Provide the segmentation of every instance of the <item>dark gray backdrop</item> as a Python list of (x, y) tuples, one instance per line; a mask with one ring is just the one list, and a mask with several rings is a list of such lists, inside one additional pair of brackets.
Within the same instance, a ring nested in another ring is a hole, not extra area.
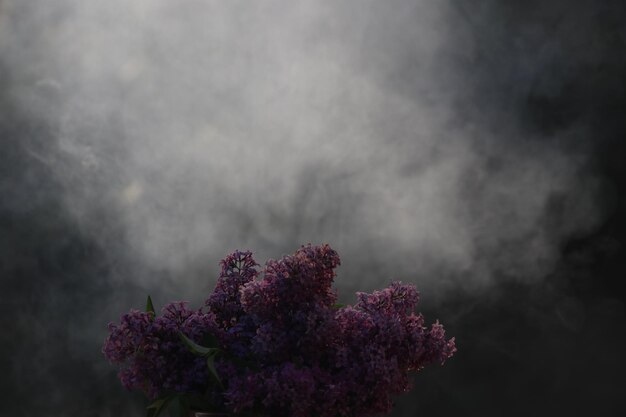
[(443, 367), (430, 367), (415, 377), (415, 390), (399, 399), (394, 416), (427, 415), (621, 415), (624, 411), (626, 319), (623, 295), (625, 219), (624, 123), (626, 52), (625, 8), (621, 1), (357, 1), (335, 2), (154, 1), (0, 0), (0, 371), (0, 416), (99, 416), (142, 415), (142, 395), (124, 392), (100, 351), (107, 324), (132, 307), (141, 308), (148, 292), (158, 305), (183, 298), (198, 307), (215, 283), (218, 260), (236, 248), (253, 250), (260, 262), (292, 252), (302, 243), (330, 243), (343, 257), (336, 284), (342, 301), (352, 303), (354, 291), (379, 289), (395, 279), (416, 284), (423, 295), (420, 309), (431, 322), (439, 318), (457, 339), (459, 353)]

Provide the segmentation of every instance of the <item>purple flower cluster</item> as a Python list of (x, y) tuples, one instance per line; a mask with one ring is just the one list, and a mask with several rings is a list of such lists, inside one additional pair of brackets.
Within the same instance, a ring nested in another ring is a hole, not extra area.
[(120, 324), (109, 324), (110, 333), (104, 343), (103, 352), (110, 361), (117, 364), (125, 364), (119, 372), (120, 381), (127, 389), (142, 389), (150, 398), (154, 399), (166, 392), (201, 392), (206, 386), (208, 371), (204, 360), (193, 355), (181, 342), (178, 332), (182, 331), (195, 341), (199, 341), (204, 333), (215, 327), (213, 314), (200, 311), (186, 309), (186, 302), (175, 302), (163, 307), (161, 316), (155, 317), (154, 313), (133, 310), (122, 316)]
[[(442, 363), (455, 352), (454, 339), (446, 340), (443, 327), (437, 322), (427, 329), (422, 316), (413, 312), (419, 298), (415, 287), (396, 282), (386, 289), (369, 294), (357, 293), (358, 302), (353, 306), (339, 307), (335, 304), (337, 295), (332, 286), (340, 256), (327, 245), (317, 246), (308, 245), (279, 260), (269, 260), (261, 271), (250, 253), (237, 251), (221, 262), (222, 270), (215, 289), (206, 302), (206, 311), (186, 311), (181, 303), (165, 308), (163, 317), (152, 318), (151, 314), (134, 311), (124, 316), (119, 326), (111, 325), (111, 334), (105, 344), (104, 352), (111, 361), (127, 364), (120, 374), (125, 387), (145, 389), (152, 397), (168, 392), (202, 392), (207, 389), (226, 409), (235, 413), (249, 412), (257, 416), (327, 417), (372, 415), (391, 411), (392, 396), (410, 389), (409, 372), (418, 370), (430, 363)], [(225, 389), (210, 386), (203, 360), (190, 354), (176, 336), (178, 329), (197, 342), (206, 333), (216, 338), (223, 353), (214, 362)]]

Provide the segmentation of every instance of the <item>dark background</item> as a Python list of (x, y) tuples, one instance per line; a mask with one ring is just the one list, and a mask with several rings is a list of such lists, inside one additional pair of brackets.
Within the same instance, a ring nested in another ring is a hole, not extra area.
[[(503, 215), (499, 200), (481, 197), (519, 157), (549, 165), (553, 154), (577, 167), (565, 189), (545, 194), (532, 228), (491, 240), (473, 231), (471, 257), (488, 261), (459, 266), (444, 256), (416, 254), (419, 266), (397, 262), (412, 253), (413, 240), (375, 240), (376, 234), (344, 236), (337, 244), (342, 260), (338, 281), (342, 301), (350, 302), (354, 290), (382, 287), (392, 277), (415, 282), (423, 291), (421, 310), (429, 320), (440, 319), (457, 342), (459, 352), (443, 367), (430, 367), (415, 377), (415, 390), (399, 398), (393, 416), (431, 415), (618, 416), (626, 412), (625, 387), (626, 313), (621, 282), (625, 279), (626, 105), (626, 8), (622, 1), (510, 1), (446, 1), (446, 41), (440, 54), (428, 55), (440, 76), (437, 88), (428, 89), (420, 77), (423, 50), (413, 47), (412, 2), (367, 6), (331, 4), (330, 16), (345, 16), (309, 33), (311, 38), (353, 36), (345, 42), (363, 73), (388, 93), (408, 100), (427, 99), (431, 106), (454, 115), (440, 124), (458, 141), (485, 151), (477, 166), (457, 179), (467, 182), (451, 200), (467, 218), (489, 219), (474, 225), (482, 230), (494, 214), (497, 224), (483, 232), (488, 236), (500, 236), (500, 230), (525, 218), (515, 213)], [(67, 134), (62, 107), (74, 97), (65, 92), (75, 85), (51, 74), (58, 74), (81, 63), (49, 59), (64, 53), (50, 48), (47, 29), (77, 13), (72, 2), (65, 1), (45, 13), (33, 6), (0, 0), (0, 110), (0, 398), (0, 416), (99, 416), (140, 415), (145, 400), (120, 388), (113, 369), (99, 353), (108, 323), (133, 306), (140, 309), (147, 293), (154, 294), (158, 303), (183, 297), (198, 305), (214, 283), (218, 259), (237, 247), (260, 251), (259, 261), (291, 252), (301, 243), (335, 242), (336, 218), (351, 222), (351, 202), (367, 205), (370, 194), (353, 191), (361, 171), (329, 178), (316, 164), (286, 173), (296, 175), (297, 191), (285, 197), (272, 186), (254, 185), (275, 198), (266, 203), (255, 194), (244, 204), (242, 194), (229, 193), (234, 180), (217, 178), (218, 187), (206, 189), (212, 215), (220, 213), (219, 238), (205, 257), (195, 253), (162, 265), (138, 249), (124, 206), (115, 202), (108, 190), (124, 183), (137, 160), (128, 156), (129, 144), (145, 133), (128, 128), (128, 110), (104, 106), (101, 112), (73, 123), (72, 137), (86, 140), (95, 151), (96, 167), (59, 146), (59, 137)], [(95, 100), (123, 100), (125, 86), (103, 77), (88, 95)], [(177, 188), (177, 171), (162, 173), (148, 166), (149, 175), (185, 200), (188, 183)], [(543, 184), (503, 181), (515, 197), (504, 203), (527, 201)], [(222, 93), (225, 114), (246, 107), (235, 92), (204, 91), (207, 97)], [(405, 151), (412, 141), (395, 140), (395, 129), (382, 131), (384, 145)], [(273, 210), (269, 224), (277, 237), (268, 236), (252, 212)], [(364, 31), (342, 32), (345, 21), (357, 21), (364, 13), (369, 19)], [(172, 226), (139, 238), (139, 242), (178, 230)], [(536, 250), (525, 233), (537, 233), (545, 244)], [(157, 198), (174, 217), (190, 215)], [(185, 235), (166, 250), (186, 252)], [(411, 166), (411, 155), (406, 169), (420, 179), (420, 167)], [(368, 171), (386, 168), (375, 160), (368, 162)], [(552, 250), (549, 260), (528, 253)], [(326, 198), (309, 201), (321, 186)], [(235, 152), (244, 152), (249, 145), (235, 142)], [(263, 131), (254, 146), (264, 147)], [(578, 214), (577, 206), (593, 207)], [(488, 274), (487, 282), (472, 278)], [(284, 158), (275, 151), (267, 158)], [(311, 204), (322, 212), (306, 211)], [(189, 210), (204, 207), (197, 201)]]

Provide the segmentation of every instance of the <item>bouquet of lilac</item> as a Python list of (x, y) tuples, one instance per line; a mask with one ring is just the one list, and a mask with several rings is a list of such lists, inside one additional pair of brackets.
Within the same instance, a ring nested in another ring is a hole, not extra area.
[(389, 413), (392, 407), (392, 396), (409, 390), (411, 386), (410, 374), (433, 362), (443, 363), (456, 352), (453, 338), (446, 341), (444, 328), (437, 322), (427, 329), (422, 315), (413, 313), (419, 296), (414, 286), (394, 282), (386, 289), (369, 294), (357, 292), (357, 302), (352, 306), (336, 305), (337, 295), (332, 288), (336, 268), (340, 262), (338, 254), (327, 245), (317, 246), (308, 245), (279, 260), (269, 260), (261, 270), (250, 252), (237, 251), (221, 261), (222, 270), (215, 289), (200, 310), (189, 309), (184, 302), (175, 302), (164, 307), (160, 316), (156, 316), (150, 298), (145, 312), (133, 310), (122, 316), (120, 324), (109, 324), (110, 333), (104, 344), (103, 352), (110, 361), (121, 366), (119, 376), (125, 388), (142, 390), (154, 401), (148, 408), (148, 415), (154, 417), (167, 408), (175, 415), (185, 416), (190, 409), (264, 417), (350, 417)]

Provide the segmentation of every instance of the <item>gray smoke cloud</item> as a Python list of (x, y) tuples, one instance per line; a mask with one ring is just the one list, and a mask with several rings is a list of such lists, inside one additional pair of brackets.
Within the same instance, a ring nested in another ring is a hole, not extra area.
[[(556, 97), (569, 87), (561, 83), (585, 73), (603, 50), (586, 47), (586, 31), (594, 33), (592, 3), (573, 6), (550, 1), (516, 21), (519, 9), (494, 1), (468, 7), (461, 0), (333, 1), (61, 0), (0, 0), (0, 135), (6, 135), (0, 166), (0, 224), (9, 232), (0, 234), (3, 309), (0, 325), (13, 330), (3, 334), (0, 367), (10, 370), (0, 389), (21, 400), (11, 406), (9, 415), (33, 415), (29, 408), (64, 415), (115, 415), (120, 410), (140, 412), (140, 397), (123, 397), (112, 368), (99, 353), (107, 324), (152, 293), (158, 306), (172, 299), (188, 299), (198, 306), (216, 280), (218, 260), (235, 249), (251, 249), (259, 262), (293, 252), (300, 244), (329, 242), (340, 254), (343, 261), (336, 284), (345, 302), (355, 290), (370, 291), (397, 279), (417, 284), (427, 306), (448, 301), (455, 291), (475, 296), (473, 304), (453, 306), (455, 320), (501, 293), (488, 291), (503, 282), (540, 283), (560, 262), (562, 243), (597, 229), (608, 209), (606, 184), (591, 171), (592, 123), (566, 113), (563, 124), (532, 130), (519, 114), (529, 96)], [(500, 348), (499, 332), (482, 334), (483, 321), (466, 330), (466, 352), (491, 353), (481, 345), (485, 339)], [(462, 405), (493, 397), (491, 386), (483, 384), (485, 395), (458, 394)], [(576, 328), (582, 307), (573, 301), (565, 306)]]
[[(72, 0), (19, 2), (9, 0), (2, 3), (1, 48), (3, 57), (30, 82), (16, 94), (24, 107), (56, 124), (54, 143), (56, 159), (31, 151), (66, 183), (65, 205), (86, 231), (100, 232), (102, 206), (115, 213), (125, 232), (126, 246), (138, 262), (177, 274), (209, 258), (214, 262), (235, 248), (251, 248), (261, 260), (292, 252), (299, 244), (328, 242), (338, 249), (348, 270), (357, 273), (360, 285), (370, 289), (389, 279), (413, 280), (433, 292), (451, 283), (480, 288), (493, 280), (494, 272), (530, 281), (548, 272), (556, 260), (558, 245), (564, 238), (593, 227), (597, 223), (596, 182), (584, 174), (584, 157), (523, 136), (514, 124), (495, 127), (460, 113), (454, 104), (470, 96), (459, 75), (459, 50), (477, 48), (470, 38), (459, 46), (458, 11), (451, 2), (401, 1), (383, 5), (373, 1), (360, 2), (125, 1), (85, 2)], [(566, 211), (556, 231), (544, 227), (551, 202), (565, 202)], [(388, 270), (371, 274), (374, 265), (393, 265)]]

